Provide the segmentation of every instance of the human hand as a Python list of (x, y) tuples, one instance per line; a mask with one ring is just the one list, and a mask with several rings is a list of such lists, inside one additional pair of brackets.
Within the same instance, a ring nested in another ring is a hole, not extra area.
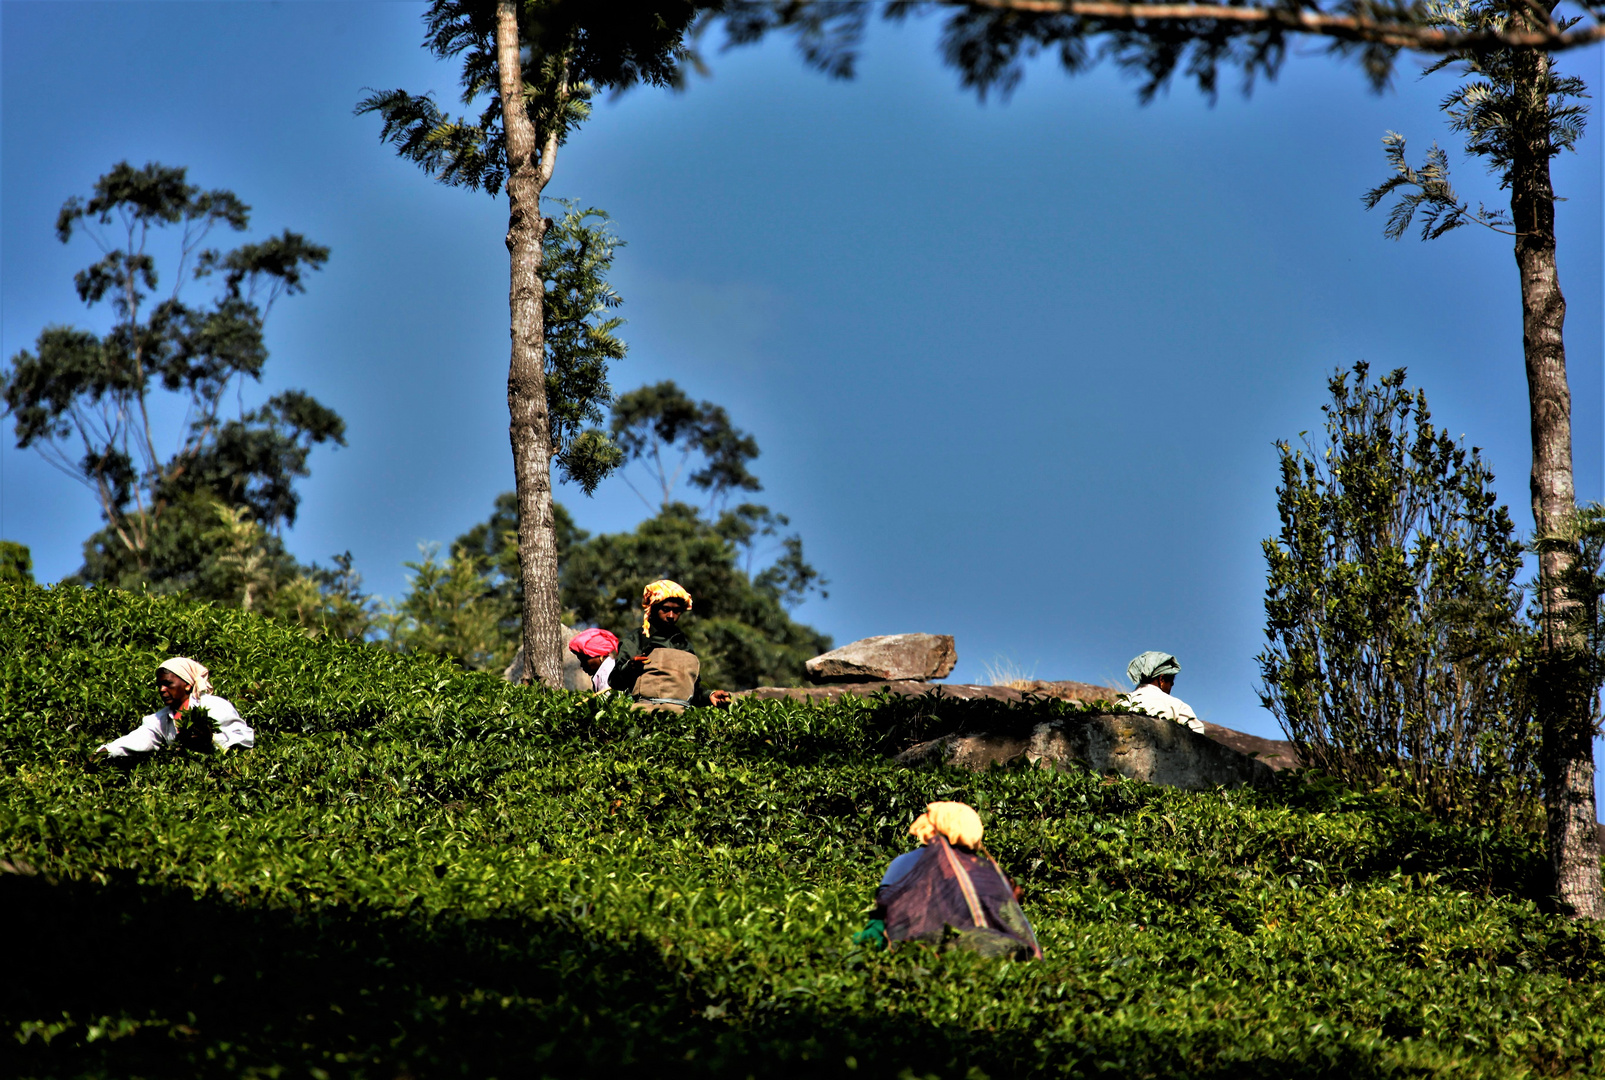
[(197, 751), (209, 751), (213, 748), (212, 729), (203, 716), (191, 721), (183, 726), (178, 733), (177, 742), (184, 748)]
[(709, 697), (711, 703), (714, 707), (723, 708), (728, 706), (732, 699), (732, 695), (729, 691), (715, 690), (710, 692)]

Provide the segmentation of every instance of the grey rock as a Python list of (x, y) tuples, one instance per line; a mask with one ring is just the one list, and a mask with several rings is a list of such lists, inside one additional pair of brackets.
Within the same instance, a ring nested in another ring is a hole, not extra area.
[(838, 682), (802, 687), (760, 687), (747, 691), (738, 691), (735, 695), (769, 699), (783, 698), (802, 701), (833, 701), (848, 694), (866, 698), (881, 693), (903, 696), (917, 696), (933, 693), (944, 699), (963, 700), (985, 699), (1006, 702), (1021, 702), (1033, 698), (1051, 698), (1084, 703), (1113, 702), (1121, 692), (1117, 689), (1073, 681), (1044, 682), (1036, 681), (1006, 685), (987, 685), (936, 683), (919, 680), (897, 680), (884, 682)]
[(916, 633), (879, 636), (858, 640), (811, 659), (805, 663), (807, 677), (814, 683), (850, 682), (855, 683), (907, 680), (922, 681), (944, 677), (951, 672), (956, 662), (956, 650), (953, 636)]
[(1123, 691), (1116, 688), (1070, 680), (1047, 681), (1039, 680), (1028, 680), (1010, 684), (1026, 694), (1084, 703), (1103, 702), (1115, 702)]
[[(565, 689), (589, 691), (593, 689), (590, 678), (581, 667), (578, 658), (566, 648), (567, 644), (579, 631), (565, 626), (562, 627), (564, 647), (563, 656), (563, 685)], [(520, 645), (509, 665), (503, 673), (503, 678), (510, 682), (522, 682), (525, 676), (525, 651)]]
[(1284, 740), (1273, 740), (1228, 728), (1205, 721), (1205, 733), (1209, 738), (1263, 761), (1276, 771), (1301, 768), (1303, 764), (1300, 755), (1291, 742)]
[(847, 694), (868, 698), (880, 693), (912, 698), (932, 692), (943, 699), (962, 700), (984, 699), (1005, 702), (1024, 701), (1024, 694), (1010, 687), (937, 683), (915, 680), (898, 680), (882, 682), (845, 682), (803, 687), (760, 687), (747, 691), (736, 691), (736, 697), (750, 696), (761, 699), (787, 699), (801, 701), (834, 701)]
[(944, 762), (979, 771), (1022, 758), (1039, 767), (1069, 768), (1073, 762), (1107, 775), (1117, 775), (1158, 785), (1197, 790), (1242, 786), (1263, 787), (1272, 783), (1274, 772), (1268, 764), (1174, 722), (1134, 713), (1111, 713), (1037, 723), (1031, 732), (974, 732), (955, 734), (917, 744), (898, 754), (896, 760), (905, 764)]

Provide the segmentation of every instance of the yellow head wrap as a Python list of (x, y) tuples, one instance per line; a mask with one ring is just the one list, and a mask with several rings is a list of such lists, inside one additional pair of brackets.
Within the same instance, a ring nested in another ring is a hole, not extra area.
[(190, 697), (192, 701), (205, 694), (210, 694), (214, 691), (209, 678), (209, 671), (206, 667), (191, 659), (182, 657), (174, 657), (163, 662), (157, 671), (167, 670), (190, 685)]
[(642, 600), (643, 613), (642, 634), (650, 634), (650, 612), (655, 605), (669, 599), (678, 599), (685, 603), (687, 611), (691, 610), (693, 603), (690, 594), (681, 586), (672, 580), (662, 579), (648, 584), (644, 590)]
[(983, 824), (977, 812), (966, 804), (960, 802), (942, 801), (928, 804), (925, 813), (916, 818), (908, 831), (923, 844), (928, 843), (938, 834), (945, 836), (950, 843), (972, 848), (980, 845), (983, 834)]

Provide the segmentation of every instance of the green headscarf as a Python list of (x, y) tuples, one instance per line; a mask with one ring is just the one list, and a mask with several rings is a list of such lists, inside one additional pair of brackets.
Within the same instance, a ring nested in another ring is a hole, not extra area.
[(1162, 675), (1176, 676), (1180, 670), (1179, 664), (1173, 656), (1159, 651), (1146, 651), (1135, 658), (1128, 664), (1127, 671), (1128, 678), (1136, 685), (1140, 686), (1146, 681)]

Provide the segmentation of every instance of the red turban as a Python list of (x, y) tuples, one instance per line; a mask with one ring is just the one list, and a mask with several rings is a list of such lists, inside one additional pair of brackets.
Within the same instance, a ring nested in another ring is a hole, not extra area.
[(619, 639), (609, 631), (599, 628), (592, 628), (577, 633), (570, 641), (567, 648), (576, 655), (583, 657), (600, 657), (609, 655), (619, 648)]

